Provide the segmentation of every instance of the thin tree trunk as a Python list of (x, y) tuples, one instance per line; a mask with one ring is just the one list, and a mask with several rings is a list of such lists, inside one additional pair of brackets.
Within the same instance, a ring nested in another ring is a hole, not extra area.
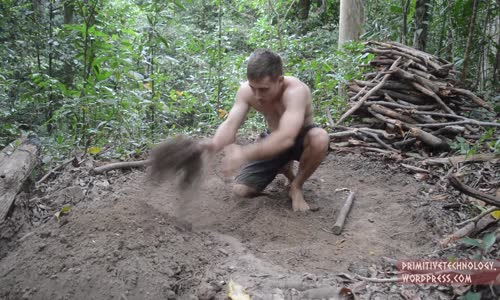
[[(53, 5), (53, 0), (50, 0), (49, 7), (49, 39), (48, 48), (49, 46), (48, 53), (48, 75), (51, 79), (53, 76), (53, 44), (52, 39), (53, 41), (53, 20), (54, 16)], [(52, 133), (53, 128), (52, 123), (53, 123), (52, 118), (54, 109), (56, 105), (55, 101), (54, 94), (51, 87), (49, 87), (49, 102), (47, 106), (48, 111), (47, 112), (47, 130), (50, 136)]]
[[(71, 87), (73, 84), (74, 79), (74, 75), (73, 73), (74, 71), (70, 59), (66, 58), (64, 61), (64, 65), (63, 70), (64, 74), (63, 77), (64, 82), (67, 87)], [(72, 24), (73, 22), (74, 10), (74, 4), (72, 0), (67, 0), (63, 2), (64, 18), (64, 24)]]
[(298, 18), (303, 21), (307, 20), (308, 18), (309, 13), (311, 4), (311, 1), (309, 0), (299, 0), (298, 5)]
[(363, 4), (362, 0), (341, 0), (340, 5), (339, 37), (338, 43), (339, 49), (346, 41), (358, 40), (360, 36), (362, 31), (362, 27), (364, 16)]
[(490, 13), (490, 1), (487, 1), (486, 8), (486, 16), (482, 26), (482, 30), (486, 31), (485, 34), (480, 37), (481, 42), (480, 44), (482, 48), (480, 52), (481, 53), (479, 58), (477, 71), (476, 78), (475, 86), (474, 90), (484, 90), (485, 86), (486, 78), (486, 74), (488, 67), (487, 59), (489, 47), (489, 38), (488, 25), (490, 21), (491, 14)]
[(400, 41), (401, 43), (406, 45), (407, 35), (407, 19), (409, 7), (411, 0), (401, 0), (401, 4), (404, 9), (403, 10), (403, 14), (402, 33), (400, 39)]
[(461, 79), (464, 83), (467, 77), (470, 59), (470, 55), (475, 27), (475, 22), (477, 14), (478, 8), (478, 4), (479, 0), (474, 0), (473, 3), (473, 10), (470, 22), (468, 35), (466, 47), (464, 55), (463, 69), (462, 73), (462, 77)]
[(283, 50), (283, 46), (281, 30), (281, 21), (279, 15), (274, 6), (272, 2), (272, 0), (269, 0), (268, 2), (271, 10), (272, 12), (276, 17), (276, 28), (278, 36), (279, 42), (279, 50), (281, 51)]
[(218, 59), (217, 78), (218, 82), (217, 87), (218, 85), (217, 102), (217, 107), (220, 108), (222, 93), (222, 1), (224, 0), (219, 0), (218, 21)]
[[(447, 23), (449, 24), (448, 28), (447, 41), (447, 46), (446, 46), (444, 51), (446, 60), (453, 62), (454, 61), (453, 48), (454, 37), (453, 32), (452, 22), (451, 18), (452, 18), (451, 13), (448, 13)], [(452, 8), (451, 7), (451, 0), (448, 0), (447, 3), (448, 7)]]
[(441, 30), (440, 32), (438, 46), (436, 50), (437, 50), (437, 53), (434, 53), (438, 56), (440, 55), (443, 45), (445, 39), (447, 24), (448, 26), (448, 21), (449, 17), (446, 15), (449, 14), (448, 11), (449, 6), (446, 6), (448, 7), (444, 10), (445, 12), (446, 17), (445, 19), (442, 23)]
[(414, 37), (413, 47), (419, 50), (425, 51), (427, 41), (427, 37), (428, 25), (427, 26), (429, 16), (428, 15), (428, 10), (429, 0), (416, 0), (416, 5), (415, 18), (416, 28), (415, 32)]
[[(500, 83), (499, 85), (500, 79), (500, 48), (498, 45), (500, 45), (500, 17), (497, 15), (495, 18), (495, 28), (494, 32), (497, 36), (497, 44), (496, 58), (495, 63), (493, 69), (493, 74), (494, 90), (499, 91), (500, 89)], [(497, 0), (497, 9), (499, 9), (500, 7), (500, 0)]]

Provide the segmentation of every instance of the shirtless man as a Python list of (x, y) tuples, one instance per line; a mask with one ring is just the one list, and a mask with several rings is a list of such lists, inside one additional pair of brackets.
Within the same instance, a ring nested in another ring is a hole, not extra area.
[[(250, 56), (247, 67), (247, 81), (241, 85), (236, 95), (236, 100), (226, 120), (219, 126), (214, 137), (202, 143), (203, 147), (211, 152), (218, 152), (224, 149), (225, 157), (222, 162), (222, 170), (226, 176), (232, 175), (242, 167), (232, 191), (239, 196), (248, 197), (258, 194), (280, 173), (284, 174), (289, 180), (289, 195), (292, 201), (292, 207), (294, 211), (306, 211), (310, 209), (303, 196), (302, 189), (303, 184), (314, 172), (326, 156), (329, 142), (329, 138), (326, 130), (313, 126), (313, 113), (311, 92), (307, 86), (297, 78), (283, 75), (282, 61), (280, 56), (268, 50), (257, 50)], [(256, 143), (244, 146), (234, 144), (237, 131), (243, 123), (250, 108), (254, 109), (263, 114), (267, 123), (270, 134)], [(299, 161), (298, 173), (294, 176), (292, 167), (294, 159)]]

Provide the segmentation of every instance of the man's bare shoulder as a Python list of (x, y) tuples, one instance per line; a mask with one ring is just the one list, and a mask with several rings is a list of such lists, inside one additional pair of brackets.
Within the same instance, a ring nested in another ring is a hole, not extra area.
[(285, 76), (285, 82), (287, 85), (287, 87), (296, 88), (301, 88), (309, 90), (309, 87), (301, 80), (296, 77), (292, 76)]
[(253, 97), (253, 94), (249, 84), (248, 81), (246, 81), (241, 83), (236, 95), (238, 99), (238, 100), (242, 101), (247, 102), (247, 103), (251, 101)]
[(285, 83), (286, 87), (283, 94), (283, 100), (284, 102), (288, 102), (289, 100), (296, 99), (297, 96), (302, 96), (306, 99), (306, 103), (310, 101), (311, 95), (311, 93), (309, 87), (303, 82), (297, 78), (295, 77), (290, 76), (286, 76), (285, 79)]

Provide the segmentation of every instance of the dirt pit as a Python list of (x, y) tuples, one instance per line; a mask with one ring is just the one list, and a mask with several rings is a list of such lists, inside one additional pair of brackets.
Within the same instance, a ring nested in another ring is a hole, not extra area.
[[(260, 196), (250, 199), (239, 198), (231, 195), (231, 182), (220, 176), (219, 164), (204, 171), (201, 188), (178, 194), (172, 181), (153, 186), (143, 171), (113, 171), (106, 175), (86, 176), (88, 170), (71, 171), (71, 181), (52, 188), (58, 191), (44, 197), (44, 206), (70, 204), (73, 209), (58, 222), (54, 217), (39, 226), (24, 225), (16, 235), (2, 239), (0, 267), (0, 299), (227, 299), (227, 283), (231, 280), (243, 286), (253, 299), (306, 299), (306, 291), (316, 287), (331, 288), (331, 298), (336, 300), (334, 289), (349, 287), (361, 299), (412, 299), (400, 295), (424, 295), (424, 299), (451, 299), (438, 289), (423, 289), (408, 285), (382, 285), (356, 280), (355, 274), (369, 277), (382, 275), (385, 257), (396, 259), (419, 258), (432, 252), (435, 238), (420, 209), (419, 196), (422, 184), (408, 174), (402, 172), (391, 162), (355, 154), (331, 153), (304, 187), (305, 200), (316, 210), (304, 213), (293, 213), (283, 177), (278, 177)], [(354, 203), (341, 236), (332, 234), (331, 229), (348, 193), (336, 191), (342, 187), (356, 192)], [(61, 201), (61, 192), (75, 186), (83, 190), (83, 197), (67, 196)], [(22, 204), (16, 203), (16, 211), (22, 211)]]

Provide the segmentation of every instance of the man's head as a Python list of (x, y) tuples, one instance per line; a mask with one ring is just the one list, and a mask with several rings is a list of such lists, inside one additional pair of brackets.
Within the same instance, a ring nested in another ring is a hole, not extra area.
[(283, 69), (281, 57), (277, 54), (269, 50), (260, 49), (253, 52), (250, 57), (247, 66), (247, 78), (251, 89), (255, 96), (260, 101), (272, 101), (280, 93), (284, 77), (283, 76)]
[(250, 81), (259, 81), (269, 76), (271, 80), (275, 81), (281, 76), (283, 75), (283, 69), (281, 57), (277, 54), (269, 50), (265, 49), (258, 49), (253, 52), (250, 56), (247, 66), (247, 79)]

